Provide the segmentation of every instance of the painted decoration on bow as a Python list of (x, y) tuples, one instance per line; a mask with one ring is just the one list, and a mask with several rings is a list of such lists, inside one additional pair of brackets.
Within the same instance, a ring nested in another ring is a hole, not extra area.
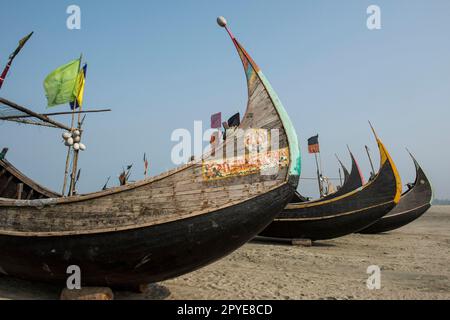
[(267, 152), (255, 153), (250, 153), (245, 155), (222, 159), (204, 160), (202, 164), (202, 169), (203, 179), (207, 181), (222, 179), (253, 174), (259, 173), (266, 175), (272, 175), (277, 174), (279, 169), (289, 165), (289, 148), (284, 148)]

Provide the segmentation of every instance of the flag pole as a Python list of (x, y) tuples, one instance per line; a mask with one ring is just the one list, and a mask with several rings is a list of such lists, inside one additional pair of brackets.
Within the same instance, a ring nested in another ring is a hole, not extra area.
[[(72, 172), (72, 179), (71, 184), (70, 195), (73, 195), (74, 190), (75, 186), (75, 175), (77, 171), (78, 162), (79, 156), (79, 151), (81, 150), (75, 150), (74, 148), (74, 156)], [(81, 117), (81, 113), (78, 113), (78, 129), (80, 134), (79, 135), (80, 140), (81, 142), (82, 132), (82, 125), (86, 116), (85, 114), (82, 120)], [(76, 102), (75, 107), (73, 111), (75, 111), (77, 105), (80, 112), (82, 111), (82, 104), (78, 104), (79, 102), (78, 100), (79, 92), (77, 92)], [(81, 71), (81, 56), (80, 58), (80, 69)], [(85, 76), (83, 73), (83, 78), (85, 82)], [(84, 88), (84, 83), (83, 86)], [(80, 75), (80, 71), (79, 72)]]
[[(63, 190), (62, 195), (63, 193), (64, 196), (67, 183), (67, 178), (69, 171), (70, 154), (72, 145), (71, 147), (69, 144), (66, 159), (66, 164), (64, 177)], [(75, 111), (77, 103), (77, 99), (76, 97), (74, 107), (72, 111), (71, 126), (71, 130), (72, 132), (74, 128), (75, 116)], [(72, 194), (72, 190), (74, 177), (73, 169), (72, 171), (69, 188), (69, 196), (73, 195)], [(82, 54), (80, 54), (79, 62), (78, 75), (79, 73), (81, 68), (82, 58)], [(73, 161), (72, 167), (74, 167), (75, 162), (74, 163)], [(74, 155), (74, 161), (75, 161), (75, 153)]]
[(8, 73), (13, 61), (15, 58), (19, 53), (29, 39), (30, 39), (34, 32), (32, 32), (19, 41), (19, 45), (16, 49), (10, 56), (8, 60), (8, 62), (1, 75), (0, 76), (0, 90), (6, 77)]
[(316, 152), (315, 154), (315, 158), (317, 170), (317, 176), (319, 188), (320, 197), (323, 197), (323, 192), (321, 180), (320, 178), (319, 165), (317, 154)]
[[(319, 157), (320, 173), (320, 174), (323, 178), (322, 160), (321, 159), (320, 147), (319, 149), (319, 153), (318, 151)], [(324, 189), (322, 181), (322, 179), (320, 179), (321, 198), (322, 197), (324, 196)]]
[(372, 171), (370, 177), (372, 178), (375, 173), (374, 167), (371, 157), (369, 149), (367, 145), (365, 145), (366, 152), (369, 159), (369, 160), (371, 167)]

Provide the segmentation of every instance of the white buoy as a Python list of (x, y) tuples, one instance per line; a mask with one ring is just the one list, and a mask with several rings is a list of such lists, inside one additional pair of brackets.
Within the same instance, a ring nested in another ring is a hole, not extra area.
[(73, 142), (73, 137), (72, 139), (71, 137), (67, 139), (66, 142), (68, 146), (69, 146), (73, 145), (74, 141)]
[(62, 135), (63, 139), (66, 140), (70, 138), (71, 137), (71, 133), (67, 132), (64, 132)]
[(80, 136), (80, 131), (78, 130), (74, 130), (72, 135), (73, 137)]
[(86, 150), (86, 146), (82, 143), (79, 143), (79, 147), (81, 151), (82, 151)]
[(80, 142), (81, 138), (80, 136), (75, 136), (73, 139), (74, 142), (76, 143)]
[(227, 25), (227, 21), (223, 16), (219, 16), (217, 19), (217, 22), (219, 26), (224, 27)]
[(79, 143), (74, 143), (73, 148), (75, 148), (73, 149), (77, 151), (81, 148), (80, 147)]

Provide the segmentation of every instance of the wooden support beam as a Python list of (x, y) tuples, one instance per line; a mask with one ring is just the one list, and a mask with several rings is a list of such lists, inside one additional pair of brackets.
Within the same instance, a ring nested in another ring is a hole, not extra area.
[(31, 199), (34, 193), (34, 191), (32, 188), (28, 194), (26, 199), (29, 200)]
[(23, 183), (19, 183), (17, 186), (17, 199), (20, 200), (22, 199), (23, 189), (23, 185), (24, 187)]
[(291, 242), (292, 245), (295, 246), (311, 247), (312, 245), (312, 240), (308, 239), (293, 239)]

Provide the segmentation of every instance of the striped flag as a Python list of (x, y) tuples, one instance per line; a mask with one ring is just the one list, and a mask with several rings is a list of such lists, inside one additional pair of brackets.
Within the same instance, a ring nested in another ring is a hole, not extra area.
[(83, 68), (82, 69), (79, 73), (77, 79), (77, 83), (76, 85), (74, 94), (76, 98), (73, 102), (70, 102), (70, 106), (71, 110), (75, 110), (76, 109), (82, 107), (84, 92), (85, 82), (87, 70), (87, 64), (84, 64)]
[(23, 47), (30, 38), (32, 36), (33, 32), (32, 32), (23, 38), (19, 41), (19, 44), (15, 51), (9, 56), (9, 58), (8, 62), (1, 75), (0, 76), (0, 89), (8, 73), (12, 63), (14, 59), (18, 54)]
[(319, 135), (317, 135), (308, 139), (308, 152), (311, 153), (319, 153), (320, 151), (318, 136)]

